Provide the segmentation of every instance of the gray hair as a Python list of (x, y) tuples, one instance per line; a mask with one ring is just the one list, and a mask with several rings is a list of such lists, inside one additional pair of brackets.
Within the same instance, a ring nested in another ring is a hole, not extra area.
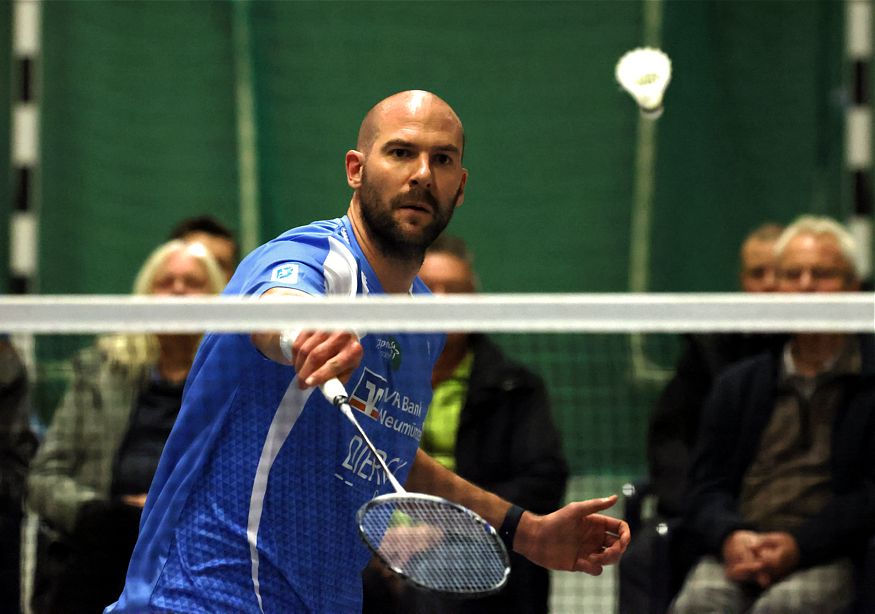
[(774, 249), (776, 258), (782, 257), (787, 245), (796, 237), (804, 234), (819, 236), (828, 235), (835, 239), (842, 254), (851, 268), (854, 278), (860, 277), (857, 243), (849, 231), (841, 224), (832, 218), (825, 216), (804, 215), (799, 217), (783, 231), (776, 243)]

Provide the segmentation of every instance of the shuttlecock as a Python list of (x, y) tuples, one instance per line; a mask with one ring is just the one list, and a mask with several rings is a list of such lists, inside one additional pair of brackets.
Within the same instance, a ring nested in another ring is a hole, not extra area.
[(635, 99), (645, 117), (656, 119), (662, 114), (663, 106), (663, 96), (671, 78), (671, 62), (667, 55), (659, 49), (645, 47), (632, 50), (624, 54), (617, 63), (615, 71), (616, 80)]

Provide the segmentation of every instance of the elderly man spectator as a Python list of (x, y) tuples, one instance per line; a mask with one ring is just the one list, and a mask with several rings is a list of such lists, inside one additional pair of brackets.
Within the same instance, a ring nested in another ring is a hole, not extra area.
[[(875, 529), (875, 351), (872, 336), (821, 332), (793, 334), (777, 352), (767, 352), (732, 366), (717, 381), (707, 403), (691, 468), (686, 521), (703, 554), (688, 576), (670, 611), (674, 613), (832, 613), (845, 609), (853, 595), (853, 559), (863, 551)], [(777, 290), (781, 292), (847, 292), (859, 289), (854, 240), (842, 226), (829, 218), (803, 216), (786, 229), (775, 245)]]

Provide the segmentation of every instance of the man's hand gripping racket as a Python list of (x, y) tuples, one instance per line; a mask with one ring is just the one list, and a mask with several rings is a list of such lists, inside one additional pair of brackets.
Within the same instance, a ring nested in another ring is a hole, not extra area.
[(500, 590), (506, 582), (510, 572), (508, 554), (498, 534), (493, 527), (471, 510), (442, 498), (424, 494), (407, 492), (392, 474), (384, 459), (361, 427), (348, 403), (348, 394), (339, 379), (333, 378), (320, 386), (325, 397), (341, 411), (353, 425), (379, 463), (396, 492), (379, 496), (365, 503), (357, 512), (358, 529), (363, 541), (392, 571), (416, 585), (436, 592), (466, 596), (486, 595)]

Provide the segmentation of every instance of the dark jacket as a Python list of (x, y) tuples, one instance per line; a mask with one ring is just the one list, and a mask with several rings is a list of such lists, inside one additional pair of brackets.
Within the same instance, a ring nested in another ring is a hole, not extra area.
[(681, 516), (683, 512), (682, 504), (690, 458), (695, 445), (704, 405), (715, 380), (729, 365), (766, 351), (772, 351), (782, 345), (786, 335), (732, 334), (700, 334), (684, 336), (682, 353), (677, 363), (675, 374), (660, 394), (650, 420), (647, 443), (647, 456), (652, 490), (657, 497), (659, 511), (662, 516), (671, 518)]
[[(551, 415), (548, 396), (543, 380), (528, 369), (507, 359), (497, 345), (482, 335), (472, 335), (469, 340), (474, 357), (466, 400), (460, 416), (455, 453), (457, 474), (528, 510), (541, 514), (552, 512), (561, 505), (565, 490), (568, 470), (562, 451), (562, 442)], [(547, 610), (549, 594), (549, 571), (512, 552), (510, 577), (506, 587), (496, 595), (474, 600), (447, 599), (417, 592), (406, 595), (410, 601), (402, 604), (400, 611), (421, 614), (459, 614), (507, 612), (517, 614), (544, 614)]]
[[(770, 351), (733, 366), (718, 379), (707, 403), (689, 480), (687, 524), (706, 553), (720, 555), (724, 539), (735, 529), (757, 529), (743, 520), (738, 509), (738, 499), (744, 474), (755, 456), (761, 435), (768, 423), (774, 408), (781, 353)], [(791, 532), (800, 549), (802, 567), (819, 564), (841, 556), (855, 556), (865, 548), (875, 528), (875, 338), (861, 335), (862, 373), (854, 378), (852, 389), (837, 413), (833, 429), (831, 465), (833, 496), (821, 512)]]
[(460, 417), (456, 446), (456, 470), (459, 475), (492, 492), (528, 510), (541, 514), (554, 511), (561, 505), (569, 472), (562, 450), (562, 442), (553, 420), (546, 388), (542, 379), (526, 368), (507, 359), (496, 345), (483, 335), (471, 335), (470, 342), (474, 357), (466, 401)]

